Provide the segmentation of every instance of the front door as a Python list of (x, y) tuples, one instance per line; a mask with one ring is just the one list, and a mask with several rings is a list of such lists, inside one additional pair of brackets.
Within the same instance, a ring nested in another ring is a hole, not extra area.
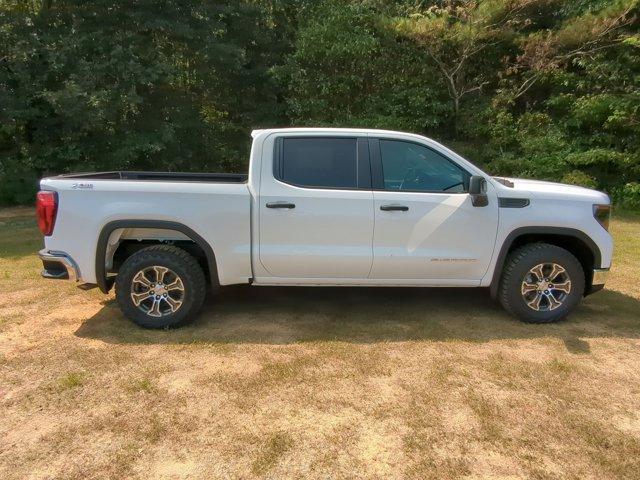
[(377, 169), (374, 181), (376, 189), (374, 193), (375, 228), (373, 244), (374, 256), (371, 279), (414, 279), (429, 280), (435, 283), (470, 285), (481, 279), (488, 267), (494, 247), (498, 218), (496, 195), (489, 195), (489, 205), (475, 208), (467, 191), (470, 174), (462, 167), (444, 154), (422, 144), (391, 139), (371, 139), (372, 169)]
[(373, 258), (372, 248), (373, 228), (373, 194), (371, 190), (367, 138), (350, 136), (285, 136), (275, 139), (273, 162), (263, 162), (259, 209), (259, 256), (262, 266), (272, 277), (316, 279), (337, 278), (366, 279), (370, 272)]

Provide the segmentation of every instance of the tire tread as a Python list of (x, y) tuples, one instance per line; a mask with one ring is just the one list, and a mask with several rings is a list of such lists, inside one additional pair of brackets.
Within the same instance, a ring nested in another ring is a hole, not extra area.
[[(120, 269), (116, 281), (116, 298), (119, 306), (123, 313), (141, 327), (148, 328), (158, 328), (177, 327), (189, 322), (200, 309), (206, 296), (206, 280), (202, 268), (193, 256), (181, 248), (170, 245), (153, 245), (139, 250), (127, 258)], [(129, 287), (122, 284), (123, 280), (127, 275), (129, 269), (134, 270), (139, 268), (139, 264), (149, 261), (159, 261), (162, 259), (177, 262), (183, 266), (186, 273), (186, 281), (193, 286), (192, 296), (194, 300), (190, 308), (181, 315), (180, 319), (167, 325), (159, 324), (157, 318), (149, 319), (140, 318), (138, 311), (128, 300), (128, 294)]]
[(518, 318), (527, 323), (553, 323), (561, 320), (569, 313), (562, 311), (555, 315), (550, 315), (544, 318), (528, 316), (524, 316), (515, 309), (511, 302), (510, 295), (510, 288), (513, 288), (513, 283), (519, 284), (521, 280), (514, 278), (516, 268), (530, 256), (543, 251), (555, 251), (571, 257), (580, 271), (584, 279), (584, 273), (581, 265), (577, 258), (570, 252), (565, 249), (558, 246), (542, 242), (535, 242), (526, 244), (517, 248), (508, 255), (499, 284), (498, 299), (505, 310), (511, 315)]

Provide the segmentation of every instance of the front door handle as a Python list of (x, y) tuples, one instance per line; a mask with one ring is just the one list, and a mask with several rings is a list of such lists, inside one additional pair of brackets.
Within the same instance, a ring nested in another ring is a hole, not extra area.
[(408, 211), (410, 207), (402, 205), (397, 205), (391, 204), (393, 205), (382, 205), (380, 206), (380, 210), (385, 211)]
[(270, 202), (266, 204), (267, 209), (268, 208), (277, 209), (291, 209), (295, 208), (295, 204), (294, 203), (284, 202)]

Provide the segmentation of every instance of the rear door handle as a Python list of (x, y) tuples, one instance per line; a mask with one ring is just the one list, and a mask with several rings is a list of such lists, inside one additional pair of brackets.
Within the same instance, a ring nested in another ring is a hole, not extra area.
[(386, 211), (408, 211), (409, 207), (408, 206), (400, 205), (381, 205), (379, 210)]
[(284, 202), (270, 202), (266, 204), (267, 209), (268, 208), (277, 209), (291, 209), (295, 208), (295, 204), (294, 203)]

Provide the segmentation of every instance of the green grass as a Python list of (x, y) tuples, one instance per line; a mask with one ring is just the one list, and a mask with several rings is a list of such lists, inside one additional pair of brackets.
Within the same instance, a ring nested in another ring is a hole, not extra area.
[(59, 378), (57, 384), (60, 390), (68, 390), (77, 388), (82, 386), (84, 382), (85, 375), (81, 372), (70, 372)]
[(38, 250), (43, 246), (42, 238), (37, 233), (36, 219), (32, 214), (28, 216), (22, 216), (6, 218), (0, 218), (0, 258), (18, 258)]
[(279, 460), (285, 453), (291, 449), (293, 445), (293, 441), (290, 435), (285, 432), (277, 432), (270, 435), (262, 446), (259, 454), (252, 464), (252, 473), (255, 475), (259, 475), (267, 473)]
[(123, 318), (111, 296), (82, 291), (65, 282), (45, 281), (39, 277), (40, 265), (35, 254), (42, 242), (29, 210), (0, 217), (0, 433), (0, 478), (349, 478), (355, 476), (363, 478), (637, 478), (640, 463), (640, 215), (620, 214), (611, 222), (617, 248), (607, 289), (586, 299), (567, 321), (552, 325), (527, 325), (510, 318), (479, 289), (227, 288), (208, 301), (196, 323), (176, 331), (144, 331)]

